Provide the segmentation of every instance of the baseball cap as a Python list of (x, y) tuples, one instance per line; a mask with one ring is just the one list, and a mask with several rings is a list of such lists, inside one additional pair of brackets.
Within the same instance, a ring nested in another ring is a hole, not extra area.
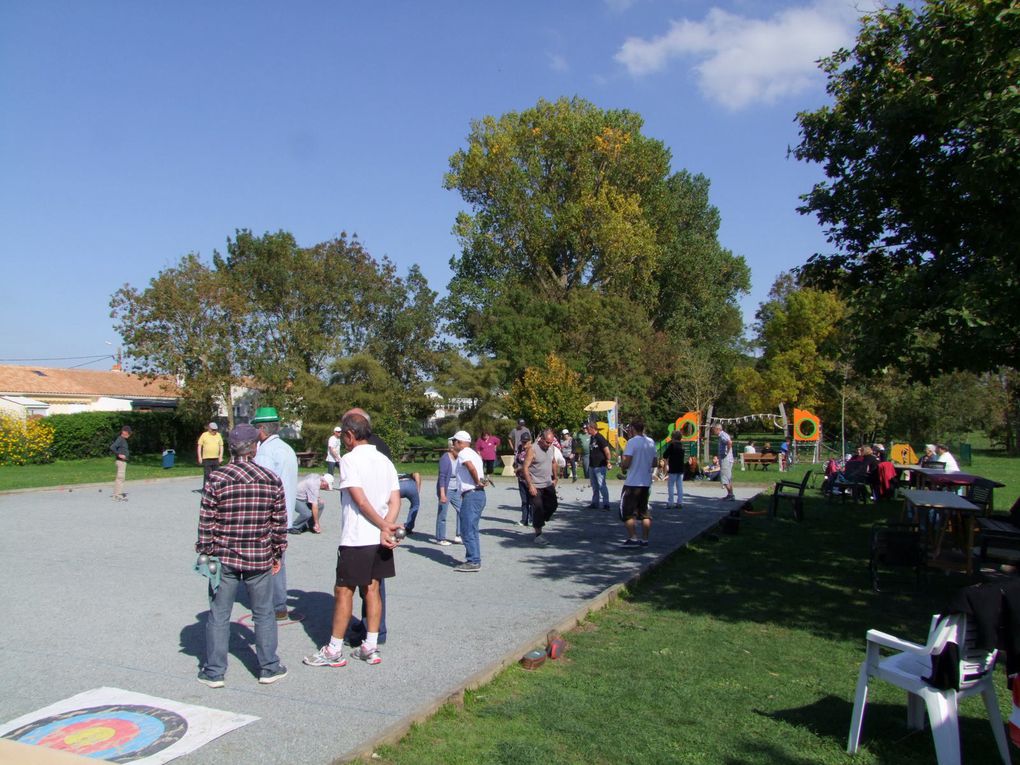
[(321, 476), (321, 481), (326, 483), (329, 490), (332, 490), (334, 485), (334, 476), (330, 474), (326, 473)]
[(337, 433), (342, 432), (342, 427), (340, 426), (336, 426), (335, 428), (334, 426), (333, 432)]
[(240, 446), (258, 441), (259, 435), (258, 429), (251, 425), (247, 424), (240, 424), (230, 431), (228, 438), (229, 444), (231, 448), (236, 448)]
[(218, 424), (215, 422), (211, 422), (208, 424), (208, 428), (212, 430), (218, 430)]
[(470, 435), (465, 430), (460, 430), (453, 435), (453, 440), (458, 441), (470, 443), (471, 439)]
[(567, 435), (569, 434), (569, 430), (565, 428), (561, 431), (562, 436), (563, 435)]

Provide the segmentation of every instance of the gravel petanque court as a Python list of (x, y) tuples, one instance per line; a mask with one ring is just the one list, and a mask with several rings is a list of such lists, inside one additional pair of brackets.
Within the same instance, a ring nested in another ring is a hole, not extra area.
[[(286, 565), (292, 607), (306, 618), (279, 626), (279, 653), (290, 675), (272, 686), (258, 685), (248, 611), (236, 605), (226, 688), (212, 690), (195, 681), (204, 640), (207, 582), (192, 571), (199, 497), (193, 490), (201, 478), (128, 482), (128, 502), (113, 502), (111, 484), (0, 494), (0, 510), (9, 521), (0, 548), (9, 568), (0, 668), (6, 683), (0, 699), (0, 724), (87, 690), (106, 686), (261, 718), (174, 761), (184, 764), (223, 765), (293, 762), (321, 765), (368, 751), (384, 737), (392, 737), (452, 696), (481, 681), (541, 641), (550, 628), (563, 626), (605, 600), (605, 593), (711, 527), (742, 502), (722, 502), (718, 483), (687, 484), (684, 510), (665, 510), (666, 484), (654, 483), (652, 543), (647, 549), (621, 549), (615, 544), (626, 536), (615, 511), (587, 510), (590, 489), (586, 481), (560, 484), (560, 509), (546, 529), (549, 547), (534, 546), (530, 529), (519, 527), (519, 497), (515, 480), (497, 478), (489, 490), (482, 525), (482, 571), (468, 575), (451, 572), (463, 553), (461, 545), (445, 547), (431, 542), (436, 510), (434, 478), (425, 478), (416, 531), (398, 550), (396, 578), (387, 583), (388, 639), (377, 667), (354, 661), (342, 669), (303, 666), (301, 659), (329, 639), (336, 546), (339, 538), (339, 493), (328, 493), (322, 534), (291, 535)], [(621, 481), (610, 481), (611, 500), (618, 500)], [(757, 490), (737, 487), (738, 496), (749, 499)], [(454, 537), (453, 512), (449, 513), (448, 537)]]

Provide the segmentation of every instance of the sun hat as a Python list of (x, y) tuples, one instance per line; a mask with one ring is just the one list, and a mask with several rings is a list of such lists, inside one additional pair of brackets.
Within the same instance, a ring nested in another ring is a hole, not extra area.
[(280, 420), (276, 407), (258, 407), (255, 415), (251, 420), (252, 425), (266, 422), (277, 422)]

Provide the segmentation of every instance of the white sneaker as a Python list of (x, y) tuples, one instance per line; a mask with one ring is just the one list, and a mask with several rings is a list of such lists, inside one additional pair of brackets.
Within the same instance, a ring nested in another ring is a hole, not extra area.
[(437, 540), (437, 544), (441, 546), (451, 546), (452, 544), (449, 540), (445, 539)]
[(453, 541), (458, 544), (462, 544), (463, 542), (462, 537), (460, 536), (455, 536)]

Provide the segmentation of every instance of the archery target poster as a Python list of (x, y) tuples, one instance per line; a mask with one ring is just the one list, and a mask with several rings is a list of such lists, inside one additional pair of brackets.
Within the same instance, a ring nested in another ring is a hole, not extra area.
[(224, 734), (260, 718), (183, 703), (114, 688), (104, 687), (87, 691), (0, 725), (0, 737), (26, 744), (36, 745), (108, 762), (158, 765), (193, 751)]

